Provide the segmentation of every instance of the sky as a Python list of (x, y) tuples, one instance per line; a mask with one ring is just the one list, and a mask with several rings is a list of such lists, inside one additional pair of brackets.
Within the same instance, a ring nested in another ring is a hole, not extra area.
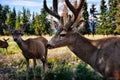
[[(0, 0), (0, 5), (1, 3), (4, 7), (4, 5), (9, 5), (10, 9), (13, 9), (14, 6), (17, 12), (19, 11), (23, 11), (22, 10), (24, 6), (25, 8), (30, 10), (31, 13), (35, 12), (36, 13), (40, 13), (41, 8), (43, 8), (43, 0)], [(95, 4), (98, 11), (99, 11), (100, 1), (102, 0), (87, 0), (88, 6), (89, 9), (93, 3), (94, 4)], [(52, 6), (52, 0), (46, 0), (47, 2), (47, 4), (49, 7)], [(62, 1), (64, 0), (58, 0), (60, 1), (59, 6), (60, 8), (62, 6), (63, 2)], [(71, 0), (73, 1), (75, 0)]]

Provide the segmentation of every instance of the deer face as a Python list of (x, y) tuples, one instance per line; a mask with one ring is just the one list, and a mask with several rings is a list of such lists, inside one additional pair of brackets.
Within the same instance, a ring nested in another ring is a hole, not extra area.
[(72, 36), (72, 32), (67, 31), (69, 32), (61, 31), (59, 32), (57, 32), (53, 38), (48, 42), (47, 47), (51, 49), (51, 48), (55, 48), (65, 46), (70, 44), (74, 41), (71, 36)]
[(63, 28), (62, 29), (58, 29), (57, 32), (48, 43), (47, 46), (49, 49), (60, 47), (67, 46), (74, 44), (76, 42), (74, 42), (76, 38), (76, 35), (79, 34), (79, 30), (83, 27), (84, 27), (86, 22), (84, 21), (80, 21), (79, 25), (78, 25), (72, 29), (67, 29), (67, 30)]
[(57, 28), (57, 32), (53, 38), (48, 42), (47, 47), (49, 48), (53, 48), (60, 47), (68, 45), (68, 46), (72, 44), (74, 44), (75, 35), (78, 34), (79, 30), (86, 25), (84, 25), (85, 23), (85, 21), (81, 20), (83, 21), (77, 21), (77, 19), (79, 15), (80, 11), (85, 0), (81, 0), (79, 1), (79, 5), (77, 7), (76, 5), (74, 6), (71, 4), (69, 0), (65, 0), (65, 2), (68, 8), (72, 11), (73, 15), (71, 16), (72, 15), (67, 15), (67, 18), (63, 16), (60, 16), (58, 13), (58, 0), (53, 0), (53, 11), (47, 7), (46, 0), (44, 0), (44, 7), (47, 12), (53, 16), (58, 19), (58, 23), (59, 23)]
[(21, 40), (21, 31), (17, 30), (13, 30), (12, 33), (11, 31), (14, 41), (18, 42), (17, 41)]
[(21, 40), (21, 33), (25, 31), (27, 26), (31, 25), (29, 24), (31, 23), (27, 22), (22, 26), (21, 26), (19, 30), (14, 30), (10, 28), (10, 27), (3, 23), (2, 24), (2, 28), (6, 30), (11, 33), (12, 33), (12, 34), (14, 41), (16, 41), (17, 42)]

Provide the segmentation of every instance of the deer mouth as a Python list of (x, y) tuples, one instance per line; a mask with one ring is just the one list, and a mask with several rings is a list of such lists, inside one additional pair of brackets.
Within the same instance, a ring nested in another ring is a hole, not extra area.
[(51, 49), (55, 47), (49, 44), (48, 44), (45, 46), (49, 49)]

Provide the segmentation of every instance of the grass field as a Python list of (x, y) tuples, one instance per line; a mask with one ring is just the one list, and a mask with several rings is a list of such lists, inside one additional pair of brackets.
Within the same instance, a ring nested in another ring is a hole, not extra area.
[[(7, 54), (6, 51), (1, 48), (0, 49), (0, 80), (3, 80), (2, 77), (5, 77), (5, 79), (4, 80), (10, 80), (8, 79), (4, 76), (7, 75), (8, 78), (9, 78), (8, 74), (9, 76), (12, 72), (12, 76), (14, 71), (15, 75), (19, 75), (17, 74), (20, 73), (25, 72), (26, 67), (25, 66), (26, 62), (25, 64), (25, 60), (22, 54), (21, 55), (21, 51), (17, 45), (13, 40), (12, 36), (0, 36), (0, 40), (3, 40), (4, 37), (5, 39), (9, 38), (8, 43), (9, 43), (8, 52)], [(57, 67), (59, 66), (57, 65), (62, 65), (64, 62), (64, 65), (68, 64), (66, 65), (73, 68), (75, 68), (75, 67), (78, 63), (79, 65), (80, 59), (77, 58), (79, 57), (77, 57), (66, 47), (62, 47), (60, 48), (59, 48), (48, 50), (48, 61), (50, 64), (51, 62), (53, 66), (54, 64), (54, 68)], [(91, 40), (98, 39), (108, 37), (114, 36), (112, 35), (107, 36), (99, 35), (93, 35), (95, 36), (89, 35), (90, 36), (86, 35), (85, 36), (86, 38), (93, 39)], [(38, 36), (23, 36), (21, 37), (25, 40), (29, 38), (34, 38)], [(47, 39), (50, 40), (52, 36), (43, 36)], [(31, 61), (31, 65), (32, 67), (32, 63)], [(9, 79), (11, 80), (13, 79)], [(6, 71), (7, 70), (9, 71)]]

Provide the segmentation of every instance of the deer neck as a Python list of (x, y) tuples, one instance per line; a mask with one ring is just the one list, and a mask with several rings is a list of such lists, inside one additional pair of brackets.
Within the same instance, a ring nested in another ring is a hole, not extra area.
[(16, 42), (22, 51), (24, 51), (28, 49), (26, 44), (25, 40), (23, 40), (22, 38), (16, 41)]
[(80, 35), (81, 34), (76, 33), (74, 36), (73, 40), (74, 38), (74, 40), (73, 44), (72, 44), (68, 46), (72, 52), (73, 52), (81, 59), (85, 62), (89, 64), (91, 64), (91, 57), (95, 54), (93, 54), (96, 48), (96, 47), (92, 45), (91, 40), (87, 39)]

